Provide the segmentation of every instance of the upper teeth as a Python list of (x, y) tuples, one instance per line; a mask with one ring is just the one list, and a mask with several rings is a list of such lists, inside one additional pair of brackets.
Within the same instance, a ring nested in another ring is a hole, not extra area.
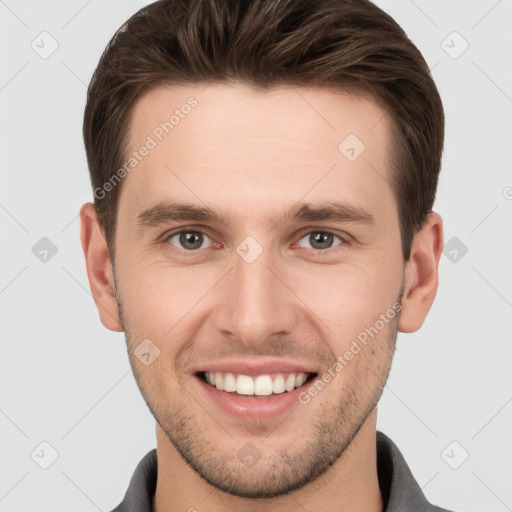
[(254, 378), (250, 376), (240, 374), (237, 376), (231, 373), (215, 372), (205, 372), (206, 381), (220, 390), (246, 395), (256, 395), (265, 396), (273, 393), (277, 394), (292, 390), (303, 385), (309, 376), (305, 373), (299, 373), (264, 375), (260, 375)]

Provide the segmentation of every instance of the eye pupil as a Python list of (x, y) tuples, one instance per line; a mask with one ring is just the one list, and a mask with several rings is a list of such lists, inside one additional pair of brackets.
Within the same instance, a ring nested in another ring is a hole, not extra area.
[[(192, 250), (196, 249), (201, 247), (203, 241), (201, 233), (193, 232), (182, 232), (180, 235), (180, 243), (184, 248)], [(191, 246), (186, 244), (191, 244)]]
[[(313, 247), (319, 249), (323, 249), (328, 248), (332, 246), (333, 239), (333, 235), (329, 233), (318, 232), (311, 235), (310, 238)], [(315, 244), (319, 244), (319, 248), (318, 246), (315, 247)]]

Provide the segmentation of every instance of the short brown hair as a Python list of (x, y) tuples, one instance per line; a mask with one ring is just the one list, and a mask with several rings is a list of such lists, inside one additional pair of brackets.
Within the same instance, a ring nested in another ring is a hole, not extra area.
[[(403, 258), (408, 262), (413, 237), (423, 224), (434, 203), (441, 163), (444, 135), (444, 115), (441, 99), (424, 58), (397, 23), (369, 0), (159, 0), (139, 10), (113, 36), (102, 55), (89, 85), (84, 118), (83, 132), (93, 192), (106, 184), (125, 161), (130, 116), (135, 104), (144, 94), (161, 85), (236, 81), (263, 88), (278, 86), (321, 86), (367, 92), (390, 114), (393, 127), (392, 186), (398, 205)], [(117, 205), (121, 184), (99, 198), (95, 192), (95, 206), (113, 261)]]

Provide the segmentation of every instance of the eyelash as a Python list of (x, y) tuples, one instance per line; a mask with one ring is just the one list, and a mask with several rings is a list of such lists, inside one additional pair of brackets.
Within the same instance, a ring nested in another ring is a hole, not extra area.
[[(311, 250), (318, 255), (329, 254), (333, 251), (343, 248), (345, 246), (350, 245), (350, 241), (348, 235), (344, 237), (328, 230), (314, 229), (302, 234), (299, 241), (305, 237), (314, 233), (320, 233), (326, 235), (332, 235), (340, 240), (342, 242), (335, 246), (324, 249), (316, 249), (312, 248)], [(195, 228), (180, 228), (179, 230), (164, 234), (162, 242), (166, 244), (169, 244), (170, 239), (175, 236), (184, 233), (203, 234), (211, 240), (213, 239), (205, 232)], [(192, 255), (197, 254), (201, 249), (187, 250), (173, 245), (173, 247), (177, 252)], [(304, 250), (309, 248), (300, 247)]]

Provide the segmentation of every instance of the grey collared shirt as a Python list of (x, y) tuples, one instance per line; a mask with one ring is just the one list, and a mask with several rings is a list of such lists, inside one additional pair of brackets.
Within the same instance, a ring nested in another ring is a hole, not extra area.
[[(377, 466), (379, 483), (384, 503), (384, 512), (451, 512), (445, 509), (430, 504), (412, 474), (403, 456), (391, 439), (381, 432), (377, 430)], [(156, 449), (153, 449), (144, 456), (138, 464), (132, 477), (127, 491), (122, 502), (111, 512), (152, 512), (152, 499), (156, 489), (157, 473), (157, 462)]]

